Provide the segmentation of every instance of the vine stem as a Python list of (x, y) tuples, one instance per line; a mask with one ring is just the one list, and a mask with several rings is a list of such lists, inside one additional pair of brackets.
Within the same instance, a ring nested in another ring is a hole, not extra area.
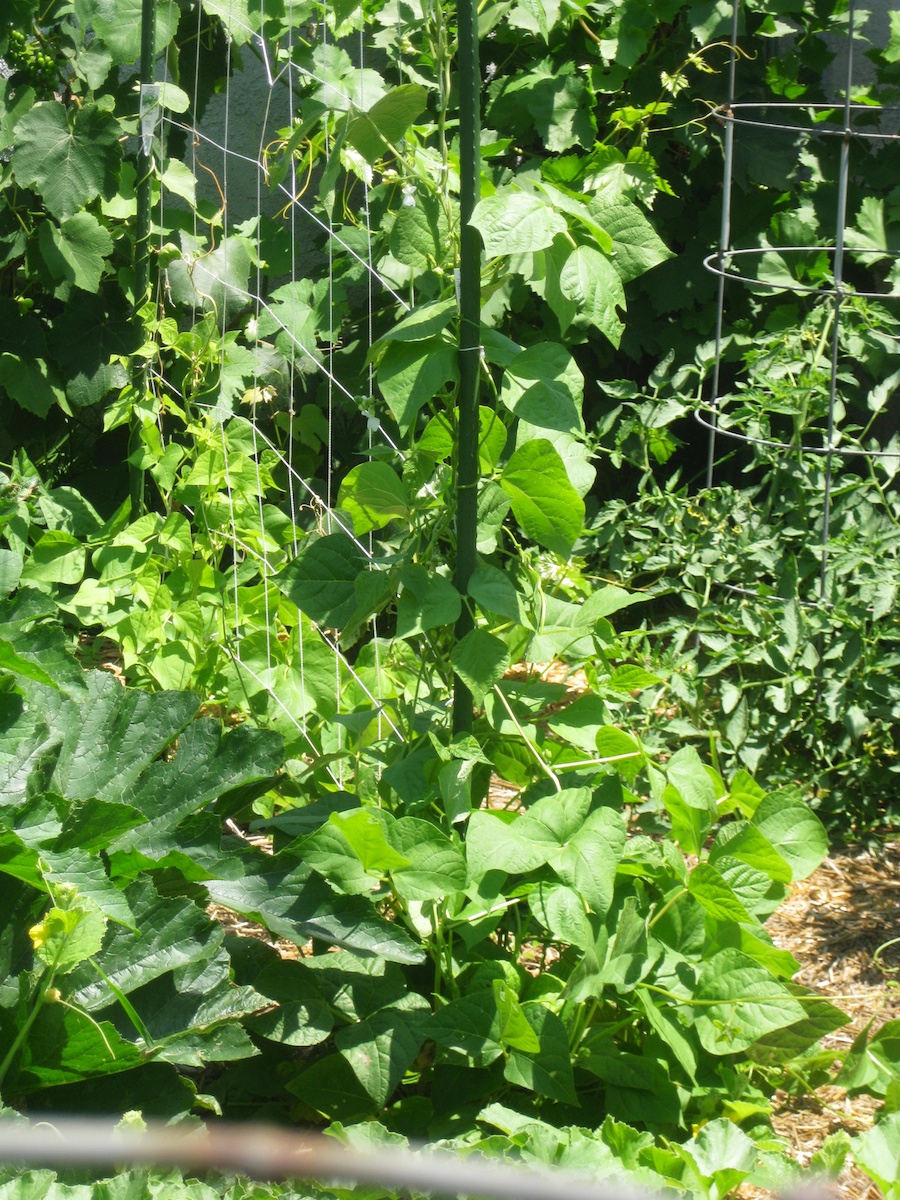
[(881, 960), (881, 957), (884, 951), (900, 942), (900, 937), (896, 937), (885, 942), (878, 946), (873, 955), (873, 963), (881, 970), (886, 973), (894, 973), (898, 969), (884, 966)]
[[(787, 999), (794, 1000), (800, 1003), (809, 1002), (821, 1002), (823, 998), (819, 993), (806, 996), (785, 992), (779, 995), (757, 996), (742, 996), (708, 999), (702, 999), (680, 996), (660, 986), (641, 981), (634, 986), (665, 996), (679, 1005), (687, 1007), (713, 1007), (717, 1006), (782, 1002)], [(828, 996), (828, 1001), (849, 1001), (855, 999), (853, 995)]]
[(88, 962), (113, 993), (129, 1019), (138, 1035), (144, 1042), (145, 1046), (149, 1049), (153, 1047), (153, 1040), (146, 1027), (127, 997), (117, 985), (106, 975), (92, 957)]
[(96, 1030), (104, 1044), (109, 1055), (112, 1060), (116, 1060), (116, 1055), (111, 1046), (100, 1024), (88, 1013), (77, 1006), (70, 1003), (58, 994), (52, 998), (53, 1002), (60, 1004), (65, 1008), (86, 1019)]
[(787, 1074), (797, 1080), (803, 1088), (807, 1095), (814, 1098), (821, 1106), (825, 1111), (841, 1119), (845, 1118), (845, 1114), (840, 1110), (835, 1108), (827, 1103), (818, 1092), (802, 1074), (802, 1073), (792, 1066), (788, 1065), (785, 1069)]
[(688, 894), (688, 888), (682, 888), (673, 895), (653, 917), (648, 923), (648, 928), (652, 928), (681, 897)]
[(38, 982), (31, 1010), (16, 1035), (0, 1066), (0, 1084), (1, 1086), (16, 1055), (24, 1043), (33, 1024), (45, 1002), (47, 990), (51, 987), (57, 970), (57, 966), (55, 962), (52, 966), (46, 967)]
[(552, 769), (546, 762), (525, 732), (502, 691), (496, 683), (493, 690), (499, 698), (506, 711), (533, 757), (542, 770), (553, 783), (558, 793), (563, 790), (562, 786), (558, 777)]

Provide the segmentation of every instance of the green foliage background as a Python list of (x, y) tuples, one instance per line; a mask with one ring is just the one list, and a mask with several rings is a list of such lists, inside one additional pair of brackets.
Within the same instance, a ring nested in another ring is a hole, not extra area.
[[(151, 288), (139, 294), (139, 3), (15, 4), (0, 45), (11, 74), (0, 80), (0, 413), (10, 461), (0, 497), (0, 965), (0, 1097), (17, 1111), (105, 1111), (114, 1075), (118, 1106), (151, 1115), (252, 1117), (323, 1126), (356, 1145), (428, 1140), (719, 1198), (742, 1181), (785, 1188), (798, 1172), (768, 1124), (772, 1092), (834, 1081), (883, 1099), (879, 1126), (852, 1146), (856, 1161), (889, 1191), (900, 1077), (892, 1028), (863, 1034), (843, 1064), (820, 1043), (846, 1016), (793, 978), (799, 964), (772, 944), (763, 922), (828, 849), (820, 812), (847, 835), (890, 819), (897, 715), (894, 456), (837, 470), (824, 604), (815, 541), (824, 495), (821, 458), (803, 452), (827, 421), (829, 303), (791, 287), (829, 284), (836, 140), (739, 138), (733, 242), (759, 247), (757, 287), (730, 290), (725, 425), (795, 451), (726, 450), (704, 490), (705, 435), (689, 414), (707, 395), (716, 282), (701, 263), (717, 242), (729, 11), (715, 4), (494, 2), (478, 14), (484, 80), (481, 197), (472, 220), (484, 244), (477, 568), (463, 596), (454, 585), (459, 202), (453, 6), (392, 0), (364, 5), (159, 3), (156, 26), (158, 120), (150, 112)], [(894, 450), (889, 401), (898, 380), (895, 304), (863, 294), (894, 285), (895, 149), (887, 145), (856, 166), (850, 196), (853, 275), (838, 348), (844, 444)], [(291, 122), (267, 136), (263, 166), (273, 197), (295, 196), (318, 221), (308, 271), (295, 273), (292, 209), (238, 223), (204, 191), (176, 124), (199, 122), (207, 99), (261, 46), (292, 103)], [(816, 102), (845, 10), (784, 3), (748, 5), (742, 13), (740, 95)], [(893, 98), (900, 29), (894, 21), (864, 101)], [(478, 704), (473, 734), (452, 737), (446, 705), (456, 676)], [(269, 942), (224, 932), (212, 904), (258, 924)], [(583, 669), (587, 689), (575, 700), (543, 668)], [(127, 500), (129, 469), (150, 481), (145, 509)], [(816, 1165), (837, 1170), (850, 1144), (836, 1136)], [(127, 688), (94, 667), (113, 645)], [(514, 802), (486, 801), (492, 775), (512, 784)], [(474, 628), (457, 643), (451, 630), (465, 607)], [(114, 463), (100, 487), (90, 477), (97, 461)]]

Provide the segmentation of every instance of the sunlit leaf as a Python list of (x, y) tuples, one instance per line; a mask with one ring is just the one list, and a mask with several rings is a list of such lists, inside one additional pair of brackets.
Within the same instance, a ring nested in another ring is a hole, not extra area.
[(585, 511), (584, 502), (571, 485), (564, 465), (553, 445), (545, 439), (535, 439), (517, 448), (505, 467), (500, 479), (500, 485), (509, 497), (515, 515), (527, 535), (545, 547), (567, 558), (582, 530)]

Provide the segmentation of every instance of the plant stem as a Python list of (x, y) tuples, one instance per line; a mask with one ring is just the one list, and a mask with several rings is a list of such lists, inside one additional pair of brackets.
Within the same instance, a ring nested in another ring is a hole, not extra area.
[(502, 691), (496, 683), (493, 689), (498, 696), (526, 746), (543, 772), (550, 778), (559, 793), (563, 790), (559, 778), (543, 758), (534, 744), (526, 734)]
[(721, 776), (721, 772), (718, 758), (717, 747), (717, 731), (711, 730), (709, 734), (709, 747), (711, 762), (714, 770)]
[(688, 894), (688, 888), (682, 888), (673, 895), (653, 917), (648, 923), (648, 928), (652, 928), (665, 914), (672, 906), (676, 902), (683, 896)]
[(0, 1064), (0, 1087), (16, 1055), (26, 1040), (30, 1029), (44, 1004), (46, 1000), (46, 993), (52, 983), (56, 973), (56, 965), (45, 968), (37, 984), (31, 1010), (19, 1029), (9, 1049)]
[(146, 1027), (127, 997), (117, 985), (103, 972), (94, 959), (89, 959), (90, 964), (111, 990), (131, 1022), (138, 1035), (149, 1050), (153, 1045), (153, 1041)]

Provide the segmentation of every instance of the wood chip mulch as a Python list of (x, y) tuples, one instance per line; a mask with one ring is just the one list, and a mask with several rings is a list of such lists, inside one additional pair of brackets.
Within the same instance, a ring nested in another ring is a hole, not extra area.
[[(874, 1016), (872, 1031), (900, 1015), (900, 944), (884, 946), (900, 934), (900, 842), (887, 842), (875, 853), (854, 846), (834, 851), (811, 877), (794, 885), (788, 898), (766, 924), (776, 945), (791, 952), (802, 965), (794, 980), (817, 990), (848, 1014), (852, 1022), (824, 1039), (825, 1046), (843, 1054)], [(879, 1102), (866, 1095), (848, 1097), (844, 1088), (826, 1084), (810, 1095), (775, 1094), (772, 1124), (795, 1160), (806, 1166), (828, 1135), (842, 1128), (852, 1137), (871, 1127)], [(852, 1165), (843, 1171), (837, 1183), (837, 1194), (850, 1200), (880, 1200), (882, 1192), (858, 1167)], [(754, 1200), (764, 1194), (746, 1187), (739, 1190), (740, 1200)]]

